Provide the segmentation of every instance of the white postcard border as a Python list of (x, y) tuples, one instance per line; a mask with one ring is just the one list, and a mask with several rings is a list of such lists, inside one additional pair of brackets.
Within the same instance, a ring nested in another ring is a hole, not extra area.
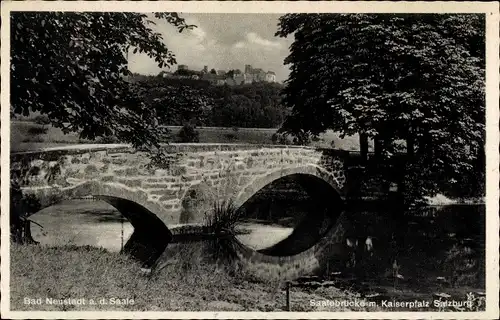
[[(1, 236), (1, 317), (16, 319), (26, 319), (30, 318), (45, 319), (63, 318), (72, 319), (99, 319), (152, 318), (201, 319), (209, 318), (226, 319), (230, 318), (247, 319), (310, 319), (339, 318), (394, 319), (407, 318), (474, 319), (497, 318), (499, 301), (499, 125), (499, 4), (495, 2), (393, 2), (389, 1), (311, 2), (254, 1), (240, 2), (192, 1), (188, 2), (176, 1), (20, 1), (14, 2), (5, 1), (1, 2), (1, 76), (1, 155)], [(119, 11), (152, 12), (165, 11), (211, 13), (278, 13), (301, 12), (372, 13), (486, 13), (486, 129), (487, 133), (486, 148), (486, 299), (487, 308), (485, 312), (293, 312), (116, 312), (112, 311), (102, 312), (32, 312), (10, 311), (9, 273), (10, 243), (9, 218), (5, 213), (9, 211), (10, 134), (9, 79), (10, 44), (9, 39), (10, 32), (9, 17), (11, 11)]]

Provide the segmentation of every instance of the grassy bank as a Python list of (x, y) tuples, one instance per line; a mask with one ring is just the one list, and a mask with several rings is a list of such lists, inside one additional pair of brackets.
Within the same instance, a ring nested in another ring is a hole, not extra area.
[[(93, 143), (93, 141), (79, 139), (78, 135), (74, 133), (65, 134), (59, 129), (47, 125), (41, 131), (42, 126), (30, 121), (11, 121), (11, 151), (24, 151), (42, 147), (52, 147), (71, 144), (88, 143)], [(277, 129), (269, 128), (231, 128), (201, 127), (197, 128), (200, 143), (238, 143), (261, 144), (273, 144), (272, 137)], [(320, 140), (313, 143), (314, 146), (323, 147), (329, 147), (333, 146), (338, 149), (353, 151), (359, 151), (359, 141), (357, 135), (341, 139), (337, 133), (331, 132), (327, 132), (320, 136)], [(172, 137), (168, 140), (175, 142), (177, 134), (182, 127), (169, 127)], [(104, 141), (98, 140), (96, 142), (100, 143)]]
[[(168, 253), (171, 258), (160, 270), (149, 276), (143, 275), (138, 264), (123, 255), (91, 247), (45, 247), (37, 245), (20, 246), (13, 244), (11, 248), (11, 310), (73, 311), (92, 310), (153, 311), (283, 311), (285, 307), (285, 294), (282, 283), (264, 283), (252, 280), (252, 277), (239, 271), (236, 266), (223, 266), (206, 257), (203, 243), (186, 245), (172, 245)], [(332, 299), (343, 300), (355, 298), (351, 295), (334, 288), (329, 288), (306, 292), (296, 288), (291, 296), (292, 311), (316, 311), (327, 310), (336, 311), (349, 310), (344, 308), (311, 306), (310, 300), (318, 301)], [(52, 305), (44, 303), (46, 298), (61, 299), (65, 298), (86, 299), (86, 305)], [(24, 303), (25, 298), (42, 299), (42, 305), (29, 305)], [(109, 304), (117, 299), (128, 299), (128, 304)], [(99, 299), (105, 299), (108, 304), (98, 304)], [(89, 305), (90, 299), (94, 299), (97, 305)]]

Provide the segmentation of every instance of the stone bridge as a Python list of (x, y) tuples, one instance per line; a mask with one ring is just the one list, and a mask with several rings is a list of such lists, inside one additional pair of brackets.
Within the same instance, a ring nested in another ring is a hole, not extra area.
[[(205, 144), (173, 144), (163, 146), (167, 158), (153, 159), (145, 152), (138, 151), (127, 145), (79, 145), (16, 153), (11, 153), (11, 175), (17, 179), (25, 195), (31, 195), (37, 198), (43, 208), (66, 199), (94, 196), (109, 203), (122, 213), (133, 225), (134, 232), (124, 248), (150, 267), (156, 264), (172, 238), (172, 226), (183, 224), (201, 224), (215, 203), (231, 201), (237, 209), (262, 188), (283, 177), (294, 177), (313, 199), (323, 202), (327, 199), (330, 225), (320, 234), (318, 226), (325, 222), (323, 214), (312, 216), (296, 227), (292, 235), (281, 243), (282, 250), (254, 251), (236, 240), (232, 244), (240, 259), (247, 268), (264, 278), (276, 277), (289, 278), (301, 275), (322, 267), (322, 261), (336, 250), (334, 246), (342, 241), (341, 211), (346, 188), (346, 173), (345, 164), (350, 152), (294, 146), (276, 146)], [(286, 248), (306, 237), (299, 248), (291, 251)]]

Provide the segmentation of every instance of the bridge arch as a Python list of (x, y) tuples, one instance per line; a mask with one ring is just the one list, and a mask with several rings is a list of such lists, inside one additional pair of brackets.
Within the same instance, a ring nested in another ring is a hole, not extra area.
[(160, 205), (148, 200), (147, 194), (139, 190), (132, 189), (119, 184), (102, 183), (97, 181), (89, 181), (70, 188), (58, 189), (53, 191), (49, 189), (31, 191), (40, 202), (41, 206), (40, 210), (59, 203), (65, 200), (76, 199), (91, 196), (107, 203), (115, 208), (131, 223), (134, 228), (133, 233), (125, 245), (123, 251), (129, 254), (144, 264), (144, 266), (151, 267), (158, 258), (161, 255), (172, 238), (172, 233), (161, 219), (155, 214), (163, 211)]
[(236, 206), (240, 208), (262, 189), (283, 178), (293, 178), (311, 198), (313, 203), (321, 203), (326, 205), (325, 211), (308, 215), (298, 223), (290, 235), (277, 243), (265, 249), (255, 250), (247, 246), (237, 238), (230, 244), (240, 259), (242, 265), (257, 276), (265, 279), (274, 278), (291, 278), (310, 273), (319, 268), (324, 267), (325, 261), (332, 255), (341, 253), (341, 244), (344, 240), (344, 224), (345, 216), (343, 212), (344, 208), (338, 185), (334, 176), (319, 166), (308, 165), (299, 167), (277, 170), (252, 182), (237, 194), (234, 201)]
[(273, 171), (263, 176), (258, 176), (245, 185), (239, 185), (237, 176), (227, 176), (222, 178), (223, 182), (217, 185), (209, 185), (204, 181), (192, 186), (180, 197), (181, 207), (180, 217), (178, 223), (199, 223), (203, 221), (204, 215), (210, 211), (216, 201), (229, 200), (236, 209), (240, 207), (260, 190), (275, 181), (288, 176), (295, 176), (299, 177), (300, 183), (305, 190), (309, 190), (312, 197), (319, 198), (327, 193), (335, 202), (340, 202), (340, 189), (335, 176), (321, 167), (314, 165), (306, 165), (298, 167), (281, 168)]
[(234, 197), (233, 201), (236, 207), (240, 207), (257, 192), (266, 186), (279, 179), (287, 176), (294, 175), (312, 176), (320, 179), (328, 184), (332, 189), (336, 195), (340, 195), (340, 189), (333, 175), (321, 167), (313, 165), (308, 165), (304, 166), (287, 168), (281, 168), (270, 173), (262, 177), (252, 181), (248, 184)]

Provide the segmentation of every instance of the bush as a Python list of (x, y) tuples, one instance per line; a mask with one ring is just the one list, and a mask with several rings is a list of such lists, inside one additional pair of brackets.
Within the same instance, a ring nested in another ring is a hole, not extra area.
[(225, 136), (224, 137), (229, 141), (233, 141), (237, 140), (237, 138), (235, 134), (233, 133), (227, 133), (223, 135)]
[(98, 138), (96, 142), (103, 144), (112, 144), (117, 143), (120, 141), (114, 136), (105, 136)]
[(293, 139), (293, 144), (296, 145), (308, 146), (311, 142), (311, 137), (308, 133), (302, 132), (298, 132), (300, 133), (295, 133)]
[(34, 121), (35, 123), (41, 125), (45, 126), (46, 125), (50, 124), (51, 122), (47, 115), (40, 115), (36, 117), (35, 116)]
[(273, 144), (280, 144), (285, 145), (289, 144), (289, 142), (286, 136), (280, 133), (274, 133), (271, 138)]
[(32, 136), (36, 136), (46, 134), (49, 128), (41, 127), (35, 126), (37, 127), (30, 127), (28, 130), (28, 134)]
[(205, 223), (204, 227), (216, 236), (209, 243), (209, 250), (212, 254), (214, 258), (220, 261), (233, 261), (235, 257), (234, 240), (237, 232), (236, 227), (238, 222), (240, 222), (243, 216), (243, 210), (238, 210), (231, 201), (223, 201), (213, 203), (213, 208), (209, 213), (205, 214)]
[(212, 211), (208, 214), (205, 215), (205, 226), (211, 230), (215, 233), (220, 233), (227, 232), (234, 233), (236, 224), (239, 222), (242, 217), (243, 211), (237, 209), (231, 201), (223, 201), (214, 203)]
[(188, 124), (183, 126), (177, 135), (180, 141), (185, 143), (190, 142), (199, 142), (199, 132), (195, 130), (194, 126)]

